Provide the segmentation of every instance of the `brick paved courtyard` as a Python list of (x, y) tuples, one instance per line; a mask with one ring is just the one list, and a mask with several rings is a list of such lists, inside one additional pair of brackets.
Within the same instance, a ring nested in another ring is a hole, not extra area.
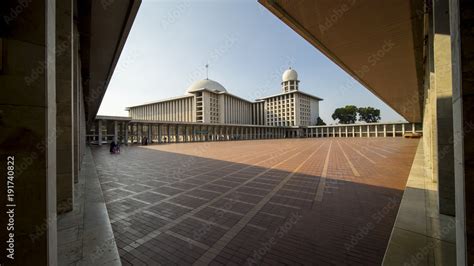
[(335, 138), (331, 139), (300, 139), (195, 143), (160, 145), (142, 147), (136, 146), (122, 147), (122, 154), (110, 155), (107, 147), (93, 147), (92, 151), (115, 237), (123, 265), (191, 264), (204, 265), (297, 265), (302, 264), (332, 265), (336, 264), (367, 265), (379, 265), (383, 257), (410, 169), (418, 141), (398, 138)]

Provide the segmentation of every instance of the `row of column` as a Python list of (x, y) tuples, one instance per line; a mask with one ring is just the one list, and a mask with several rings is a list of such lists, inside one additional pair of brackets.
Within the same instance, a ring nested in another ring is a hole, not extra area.
[[(88, 142), (94, 142), (100, 145), (113, 141), (121, 143), (125, 142), (125, 139), (128, 139), (128, 132), (126, 129), (128, 126), (128, 122), (124, 121), (97, 120), (96, 119), (93, 134), (88, 136)], [(111, 128), (108, 127), (112, 124)]]
[(143, 144), (148, 143), (195, 142), (204, 141), (218, 141), (241, 140), (268, 139), (285, 138), (285, 129), (281, 128), (253, 127), (220, 126), (198, 125), (174, 124), (154, 124), (132, 123), (127, 125), (127, 130), (125, 130), (125, 143), (139, 143)]
[[(401, 137), (407, 133), (411, 133), (413, 134), (417, 132), (416, 128), (416, 124), (412, 123), (410, 127), (407, 128), (406, 124), (401, 124), (401, 131), (397, 130), (396, 127), (399, 124), (383, 124), (381, 129), (379, 131), (379, 125), (375, 126), (367, 125), (351, 126), (327, 127), (323, 127), (307, 128), (305, 131), (305, 136), (308, 137), (374, 137), (386, 137), (388, 136), (395, 137), (399, 134)], [(373, 130), (370, 128), (373, 127)]]
[[(401, 124), (401, 128), (397, 130), (396, 126), (400, 124), (385, 124), (377, 126), (369, 125), (330, 127), (332, 126), (301, 129), (293, 129), (262, 127), (247, 127), (200, 125), (172, 124), (159, 124), (131, 123), (124, 121), (97, 120), (95, 130), (91, 140), (95, 141), (100, 145), (106, 142), (113, 140), (120, 143), (141, 143), (145, 140), (150, 143), (185, 142), (202, 141), (235, 140), (270, 139), (275, 138), (324, 137), (390, 137), (402, 136), (409, 132), (416, 133), (416, 124)], [(110, 123), (113, 123), (113, 135), (110, 129)]]

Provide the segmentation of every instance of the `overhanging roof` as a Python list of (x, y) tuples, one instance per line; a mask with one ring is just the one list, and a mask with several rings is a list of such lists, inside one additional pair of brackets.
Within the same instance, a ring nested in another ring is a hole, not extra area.
[(78, 8), (78, 21), (80, 40), (80, 48), (82, 79), (83, 83), (84, 103), (87, 122), (89, 124), (93, 121), (97, 113), (106, 90), (127, 38), (141, 2), (140, 0), (103, 1), (89, 0), (79, 1)]
[(424, 8), (424, 1), (398, 0), (371, 1), (367, 0), (350, 1), (338, 0), (300, 0), (296, 1), (280, 0), (259, 0), (259, 2), (324, 54), (410, 122), (420, 122), (422, 118), (423, 86), (424, 70), (423, 59), (424, 35), (423, 30)]

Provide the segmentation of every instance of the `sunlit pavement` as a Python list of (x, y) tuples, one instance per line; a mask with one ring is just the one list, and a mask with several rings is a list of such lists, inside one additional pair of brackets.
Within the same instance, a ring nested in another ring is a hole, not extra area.
[(117, 245), (123, 265), (190, 264), (206, 265), (299, 264), (342, 264), (379, 265), (382, 261), (410, 169), (418, 141), (399, 138), (330, 138), (326, 139), (302, 139), (212, 142), (122, 147), (121, 154), (111, 155), (106, 147), (92, 147), (93, 154)]

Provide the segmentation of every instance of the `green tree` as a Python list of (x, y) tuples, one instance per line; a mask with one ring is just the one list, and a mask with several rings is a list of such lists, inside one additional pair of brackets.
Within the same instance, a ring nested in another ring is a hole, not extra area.
[(359, 121), (364, 121), (367, 123), (375, 123), (379, 121), (381, 119), (380, 114), (380, 110), (372, 107), (361, 107), (358, 109), (359, 117)]
[(332, 115), (333, 120), (339, 120), (339, 123), (344, 124), (348, 124), (355, 123), (357, 119), (357, 115), (358, 109), (356, 106), (352, 105), (346, 105), (345, 107), (337, 108)]
[(326, 123), (319, 117), (318, 116), (316, 125), (326, 125)]

